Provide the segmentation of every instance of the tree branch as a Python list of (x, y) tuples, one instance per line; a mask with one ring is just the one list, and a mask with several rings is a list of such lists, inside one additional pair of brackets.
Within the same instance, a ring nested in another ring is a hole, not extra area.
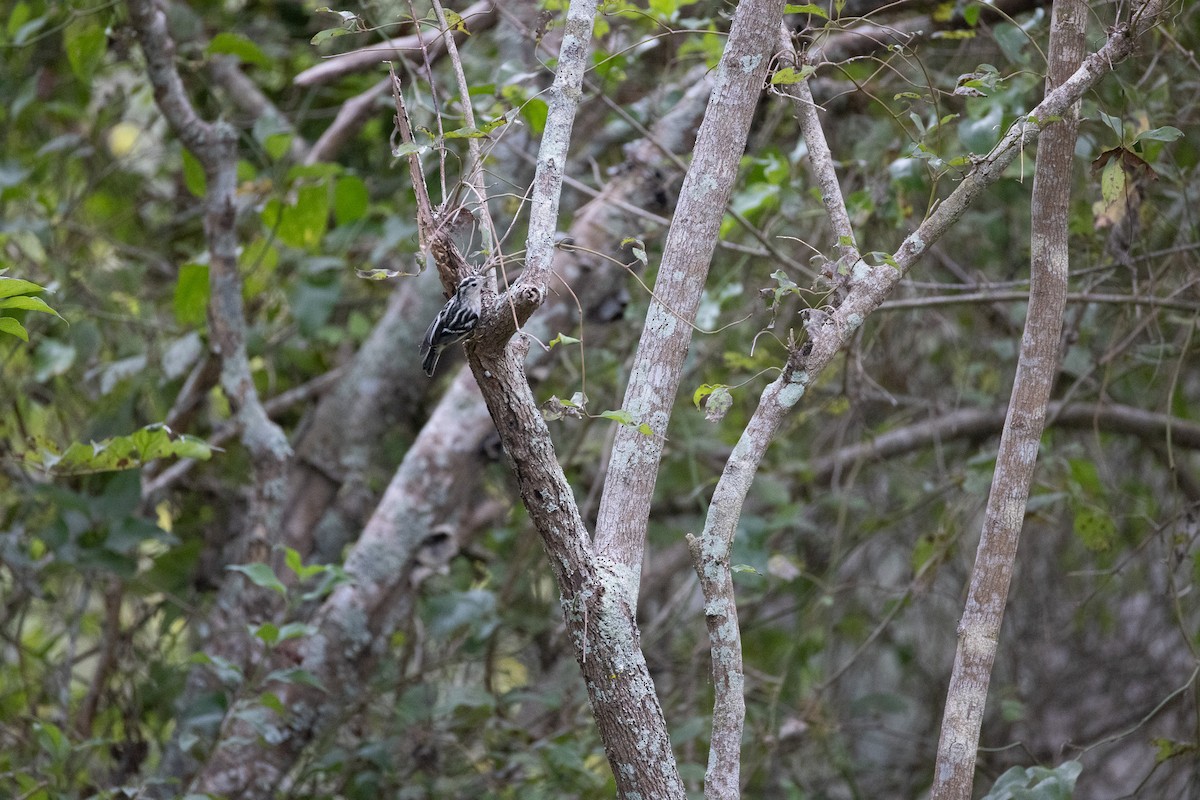
[(741, 640), (730, 565), (730, 554), (742, 507), (761, 461), (787, 414), (803, 394), (804, 387), (796, 382), (802, 359), (794, 350), (779, 377), (764, 390), (756, 409), (728, 460), (712, 496), (702, 535), (698, 538), (688, 534), (688, 544), (705, 602), (705, 616), (710, 641), (714, 690), (713, 724), (705, 786), (705, 800), (735, 800), (740, 797), (740, 753), (745, 711)]
[(1140, 36), (1154, 24), (1163, 8), (1162, 0), (1150, 0), (1139, 5), (1132, 21), (1115, 29), (1101, 49), (1088, 57), (1071, 77), (1050, 93), (1027, 115), (1013, 125), (984, 161), (965, 177), (960, 185), (934, 209), (893, 255), (891, 264), (872, 266), (860, 260), (851, 271), (849, 296), (819, 325), (809, 329), (813, 347), (806, 363), (808, 374), (814, 378), (849, 340), (871, 311), (875, 310), (915, 263), (959, 218), (984, 189), (996, 182), (1025, 146), (1035, 140), (1042, 129), (1059, 119), (1071, 105), (1133, 51)]
[[(806, 472), (815, 484), (823, 485), (835, 480), (843, 468), (860, 462), (885, 460), (924, 448), (939, 442), (990, 435), (1002, 430), (1007, 414), (1007, 407), (988, 409), (967, 408), (943, 414), (883, 433), (868, 440), (849, 445), (809, 463)], [(1054, 427), (1093, 429), (1106, 432), (1131, 435), (1152, 441), (1169, 439), (1173, 445), (1191, 449), (1200, 449), (1200, 425), (1180, 418), (1122, 405), (1106, 403), (1072, 403), (1052, 402), (1048, 406), (1047, 425)]]
[(699, 304), (722, 217), (737, 174), (737, 168), (778, 37), (784, 5), (776, 0), (744, 0), (737, 8), (704, 119), (664, 249), (652, 300), (635, 358), (622, 408), (640, 422), (648, 424), (655, 434), (647, 437), (631, 426), (624, 426), (617, 432), (599, 511), (596, 536), (597, 551), (623, 571), (630, 605), (635, 608), (648, 516), (671, 408), (674, 403), (692, 331), (691, 324)]
[[(174, 62), (174, 45), (167, 30), (164, 17), (151, 0), (128, 0), (130, 15), (147, 60), (147, 68), (157, 102), (173, 131), (204, 166), (207, 182), (205, 226), (210, 258), (210, 288), (209, 323), (214, 349), (222, 359), (221, 385), (236, 410), (242, 430), (242, 439), (259, 471), (257, 486), (276, 500), (278, 487), (274, 485), (291, 453), (284, 433), (267, 417), (253, 383), (245, 347), (245, 323), (240, 277), (237, 271), (236, 192), (236, 132), (225, 122), (208, 124), (198, 116), (189, 101)], [(265, 517), (254, 522), (265, 525)]]
[(308, 152), (304, 163), (311, 164), (330, 160), (337, 152), (365, 123), (373, 113), (376, 102), (387, 94), (392, 85), (392, 79), (388, 77), (383, 79), (368, 89), (345, 101), (339, 109), (333, 122), (322, 134)]
[(261, 689), (274, 692), (291, 712), (284, 720), (264, 708), (254, 710), (257, 716), (229, 714), (213, 753), (193, 783), (191, 791), (245, 798), (270, 798), (277, 783), (293, 765), (306, 744), (342, 719), (342, 710), (357, 703), (394, 630), (411, 612), (412, 597), (408, 590), (414, 555), (436, 526), (456, 523), (459, 513), (471, 509), (482, 471), (457, 469), (478, 459), (480, 426), (491, 425), (472, 376), (464, 373), (455, 381), (410, 448), (349, 556), (345, 567), (351, 582), (334, 590), (311, 620), (317, 631), (301, 643), (295, 658), (325, 689), (298, 683), (269, 684)]
[(565, 621), (584, 679), (591, 704), (621, 798), (684, 798), (684, 793), (659, 701), (643, 655), (633, 607), (628, 601), (622, 572), (595, 555), (572, 492), (558, 463), (550, 436), (522, 368), (524, 354), (519, 347), (509, 347), (494, 355), (482, 354), (473, 343), (468, 343), (468, 357), (518, 480), (522, 500), (540, 534), (561, 594)]
[[(817, 106), (807, 80), (801, 80), (795, 86), (795, 95), (784, 93), (792, 99), (804, 140), (808, 146), (810, 162), (835, 239), (835, 246), (840, 254), (840, 260), (848, 265), (859, 261), (858, 247), (834, 165), (834, 160), (817, 113)], [(804, 61), (797, 52), (788, 30), (784, 26), (782, 39), (783, 51), (791, 56), (793, 63), (800, 67)]]
[(596, 0), (573, 0), (568, 8), (554, 81), (548, 93), (548, 114), (542, 137), (530, 199), (525, 271), (519, 280), (528, 285), (545, 286), (553, 261), (562, 184), (575, 117), (581, 96), (584, 72), (589, 64), (588, 56), (597, 6)]
[[(1078, 100), (1062, 110), (1062, 121), (1045, 132), (1038, 144), (1031, 201), (1031, 279), (1029, 307), (1007, 416), (998, 449), (994, 475), (963, 617), (958, 628), (958, 647), (948, 690), (930, 800), (970, 800), (982, 720), (1029, 493), (1051, 393), (1058, 369), (1069, 273), (1068, 222), (1075, 146), (1079, 122)], [(1060, 0), (1053, 4), (1047, 84), (1048, 93), (1068, 78), (1083, 59), (1087, 5), (1079, 0)]]
[[(327, 60), (296, 75), (292, 82), (298, 86), (311, 86), (335, 80), (345, 75), (366, 70), (385, 62), (406, 58), (410, 54), (426, 51), (431, 62), (445, 54), (446, 40), (441, 30), (433, 33), (422, 32), (392, 39), (367, 47), (332, 56)], [(477, 33), (494, 25), (498, 17), (494, 0), (480, 0), (461, 12), (461, 17), (472, 33)], [(456, 30), (454, 34), (456, 41), (463, 41), (468, 35), (466, 31)]]

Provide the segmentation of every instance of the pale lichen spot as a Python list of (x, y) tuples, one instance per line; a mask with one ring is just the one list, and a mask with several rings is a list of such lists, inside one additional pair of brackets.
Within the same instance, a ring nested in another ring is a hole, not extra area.
[(740, 62), (743, 72), (748, 73), (752, 72), (761, 63), (762, 57), (760, 54), (742, 56)]
[(728, 600), (725, 598), (714, 598), (706, 603), (704, 609), (705, 616), (721, 616), (727, 614), (728, 608)]

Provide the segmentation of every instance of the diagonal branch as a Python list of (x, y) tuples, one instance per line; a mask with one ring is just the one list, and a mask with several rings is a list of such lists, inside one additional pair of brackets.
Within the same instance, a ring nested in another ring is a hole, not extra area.
[(592, 708), (616, 782), (620, 798), (657, 798), (682, 800), (685, 794), (668, 737), (665, 719), (640, 646), (640, 636), (632, 607), (628, 602), (621, 573), (596, 556), (573, 495), (555, 455), (549, 432), (533, 397), (522, 367), (524, 354), (521, 347), (509, 347), (495, 355), (484, 355), (468, 344), (469, 360), (515, 472), (523, 501), (546, 549), (561, 595), (565, 623), (581, 669)]
[(210, 287), (209, 324), (213, 348), (222, 358), (221, 385), (237, 413), (242, 443), (247, 447), (256, 471), (256, 498), (249, 526), (260, 547), (265, 546), (271, 519), (277, 512), (281, 473), (292, 452), (281, 429), (269, 419), (254, 385), (246, 350), (246, 328), (240, 276), (237, 269), (236, 190), (236, 132), (225, 122), (208, 123), (199, 117), (190, 102), (174, 62), (174, 43), (167, 30), (165, 17), (152, 0), (128, 0), (129, 13), (144, 52), (156, 101), (174, 132), (203, 165), (208, 185), (205, 200), (205, 229), (209, 250)]
[(849, 294), (837, 309), (811, 330), (812, 348), (806, 362), (807, 382), (823, 370), (862, 324), (868, 314), (876, 309), (921, 256), (958, 220), (973, 201), (988, 187), (997, 182), (1027, 144), (1032, 143), (1043, 129), (1062, 117), (1070, 106), (1134, 51), (1138, 40), (1157, 20), (1163, 9), (1162, 0), (1150, 0), (1139, 5), (1131, 21), (1113, 30), (1104, 46), (1086, 59), (1071, 77), (1045, 97), (1032, 111), (1013, 125), (984, 161), (965, 177), (958, 187), (936, 207), (915, 231), (906, 238), (887, 264), (872, 266), (860, 260), (851, 271)]
[[(1132, 52), (1135, 38), (1153, 22), (1153, 15), (1141, 16), (1131, 29), (1116, 30), (1104, 48), (1090, 58), (1063, 86), (1051, 93), (1029, 116), (1029, 121), (1013, 128), (992, 153), (992, 157), (967, 178), (905, 242), (887, 266), (870, 267), (860, 259), (849, 276), (850, 293), (838, 308), (808, 328), (811, 339), (800, 352), (792, 351), (780, 377), (765, 389), (757, 409), (730, 457), (715, 490), (702, 538), (688, 537), (706, 603), (706, 614), (713, 651), (713, 672), (716, 691), (712, 746), (706, 784), (706, 797), (736, 797), (738, 761), (744, 706), (741, 693), (740, 637), (728, 569), (729, 550), (747, 492), (768, 445), (791, 408), (797, 403), (810, 383), (862, 323), (866, 314), (878, 307), (920, 255), (942, 235), (985, 188), (996, 181), (1028, 140), (1034, 138), (1040, 126), (1058, 117), (1117, 62)], [(836, 175), (828, 188), (836, 192)]]
[(688, 536), (689, 548), (705, 601), (705, 615), (711, 647), (714, 696), (713, 724), (705, 786), (705, 800), (736, 800), (740, 795), (740, 753), (745, 711), (741, 640), (730, 565), (730, 552), (743, 505), (760, 463), (783, 420), (803, 394), (803, 386), (797, 382), (802, 360), (797, 350), (792, 350), (780, 376), (765, 389), (755, 411), (728, 459), (712, 496), (702, 536)]

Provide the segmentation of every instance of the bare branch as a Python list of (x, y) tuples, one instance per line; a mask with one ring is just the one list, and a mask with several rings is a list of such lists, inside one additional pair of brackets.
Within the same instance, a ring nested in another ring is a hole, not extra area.
[(728, 460), (712, 496), (702, 535), (698, 538), (688, 535), (688, 543), (705, 602), (705, 616), (710, 642), (715, 699), (709, 759), (705, 782), (705, 800), (735, 800), (740, 797), (740, 753), (745, 711), (741, 640), (730, 565), (730, 553), (744, 501), (763, 457), (788, 413), (803, 394), (804, 388), (795, 381), (802, 359), (793, 351), (779, 377), (766, 388), (755, 411)]
[[(1069, 269), (1068, 224), (1074, 152), (1079, 122), (1079, 108), (1077, 100), (1061, 111), (1062, 120), (1039, 139), (1031, 201), (1031, 279), (1029, 307), (1009, 407), (997, 454), (995, 470), (964, 613), (958, 628), (958, 647), (947, 696), (931, 792), (931, 800), (970, 800), (980, 731), (1005, 608), (1049, 400), (1058, 369)], [(1079, 0), (1060, 0), (1053, 4), (1047, 92), (1067, 80), (1083, 59), (1087, 5)]]
[[(370, 69), (382, 63), (402, 59), (427, 50), (431, 62), (445, 54), (446, 38), (441, 31), (422, 31), (416, 34), (395, 38), (367, 47), (333, 56), (327, 60), (296, 75), (292, 82), (299, 86), (311, 86), (335, 80), (346, 75)], [(472, 33), (477, 33), (494, 25), (498, 17), (494, 0), (480, 0), (467, 8), (460, 15)], [(458, 42), (468, 37), (466, 31), (456, 30), (454, 36)]]
[[(1001, 430), (1007, 415), (1007, 407), (991, 409), (961, 409), (887, 431), (862, 442), (847, 446), (809, 463), (808, 470), (816, 484), (825, 484), (835, 480), (843, 469), (862, 462), (884, 460), (925, 448), (939, 442), (990, 435)], [(1173, 416), (1116, 404), (1052, 402), (1048, 407), (1047, 424), (1054, 427), (1090, 429), (1105, 432), (1131, 435), (1151, 441), (1165, 442), (1169, 438), (1173, 445), (1191, 449), (1200, 449), (1200, 425)]]
[(332, 159), (336, 153), (362, 126), (370, 117), (378, 100), (386, 95), (392, 84), (391, 77), (381, 80), (370, 88), (344, 102), (339, 110), (333, 122), (322, 134), (309, 151), (304, 162), (310, 164)]
[(309, 152), (309, 148), (303, 137), (299, 135), (290, 121), (242, 71), (236, 58), (230, 56), (219, 55), (211, 58), (208, 68), (211, 75), (224, 88), (235, 105), (245, 113), (255, 119), (266, 118), (272, 119), (290, 135), (289, 151), (292, 159), (298, 162), (305, 160)]
[[(263, 404), (267, 415), (273, 417), (326, 391), (342, 379), (345, 371), (340, 368), (336, 368), (267, 400)], [(190, 471), (197, 462), (192, 459), (183, 458), (176, 461), (157, 475), (144, 480), (142, 490), (143, 497), (150, 497), (174, 484)], [(237, 436), (240, 431), (240, 423), (236, 419), (221, 426), (206, 438), (208, 445), (219, 447)]]
[(545, 285), (552, 265), (563, 177), (576, 113), (581, 95), (584, 73), (589, 63), (587, 58), (597, 6), (596, 0), (574, 0), (568, 7), (555, 78), (547, 96), (548, 114), (541, 141), (530, 203), (525, 270), (520, 281), (532, 285)]
[[(459, 92), (459, 100), (467, 127), (475, 128), (476, 124), (469, 88), (455, 41), (453, 37), (445, 37), (446, 51), (452, 66)], [(476, 138), (468, 138), (467, 142), (470, 157), (466, 173), (465, 183), (474, 188), (478, 198), (484, 197), (484, 188), (482, 184), (482, 155), (480, 141)], [(443, 32), (449, 27), (445, 13), (440, 0), (433, 0), (433, 8)]]
[(732, 188), (753, 115), (777, 43), (784, 5), (776, 0), (746, 0), (738, 5), (704, 120), (698, 135), (693, 162), (687, 173), (665, 247), (656, 283), (622, 408), (655, 432), (649, 437), (630, 426), (623, 426), (616, 436), (598, 516), (596, 539), (598, 551), (625, 571), (630, 604), (635, 606), (650, 503), (671, 409), (675, 399), (692, 331), (691, 326), (703, 291), (720, 224)]
[[(903, 310), (963, 304), (1024, 301), (1029, 297), (1028, 292), (1013, 290), (969, 292), (955, 295), (942, 295), (888, 300), (880, 305), (879, 310), (884, 311)], [(1200, 303), (1166, 297), (1072, 292), (1066, 296), (1069, 304), (1086, 303), (1153, 307), (1195, 313), (1200, 312)]]
[(245, 343), (246, 337), (241, 278), (237, 271), (236, 190), (236, 133), (226, 122), (207, 123), (198, 116), (188, 98), (174, 62), (174, 44), (168, 32), (165, 19), (152, 0), (128, 0), (130, 16), (140, 40), (157, 103), (175, 133), (204, 166), (207, 182), (205, 228), (209, 249), (210, 286), (209, 323), (214, 349), (222, 359), (221, 385), (238, 415), (242, 440), (255, 464), (257, 501), (250, 526), (254, 536), (265, 537), (279, 498), (279, 479), (291, 451), (283, 432), (265, 413), (253, 383)]
[(666, 729), (666, 723), (642, 652), (633, 606), (628, 600), (623, 572), (595, 555), (574, 498), (557, 459), (549, 432), (533, 397), (522, 367), (524, 354), (519, 347), (509, 347), (494, 355), (482, 355), (471, 341), (468, 345), (468, 356), (518, 480), (523, 502), (540, 534), (561, 594), (565, 621), (584, 678), (592, 708), (621, 798), (683, 798), (685, 794)]
[(1151, 27), (1163, 8), (1162, 0), (1150, 0), (1140, 6), (1133, 22), (1115, 29), (1101, 49), (1089, 56), (1070, 78), (1046, 96), (1028, 115), (1015, 123), (983, 162), (964, 178), (957, 188), (934, 209), (893, 255), (889, 264), (871, 266), (860, 260), (852, 271), (849, 295), (819, 328), (810, 329), (813, 347), (807, 361), (807, 370), (812, 378), (826, 366), (862, 324), (868, 314), (876, 309), (921, 256), (956, 222), (980, 193), (997, 181), (1026, 145), (1034, 141), (1041, 130), (1057, 121), (1073, 103), (1134, 51), (1138, 38)]
[[(835, 244), (840, 254), (841, 261), (847, 265), (855, 263), (859, 258), (858, 248), (836, 172), (833, 158), (817, 113), (817, 107), (807, 79), (802, 79), (795, 86), (795, 95), (791, 95), (804, 139), (808, 146), (809, 158), (835, 238)], [(795, 64), (800, 65), (803, 61), (796, 51), (791, 37), (785, 26), (782, 38), (784, 52), (790, 54)]]

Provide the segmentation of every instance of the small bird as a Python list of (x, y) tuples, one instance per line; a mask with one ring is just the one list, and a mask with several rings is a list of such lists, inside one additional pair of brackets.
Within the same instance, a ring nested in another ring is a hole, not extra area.
[(469, 337), (478, 323), (482, 308), (481, 292), (485, 282), (483, 276), (472, 276), (463, 280), (458, 286), (454, 295), (437, 314), (427, 330), (421, 344), (422, 366), (426, 375), (432, 377), (441, 354), (444, 349)]

